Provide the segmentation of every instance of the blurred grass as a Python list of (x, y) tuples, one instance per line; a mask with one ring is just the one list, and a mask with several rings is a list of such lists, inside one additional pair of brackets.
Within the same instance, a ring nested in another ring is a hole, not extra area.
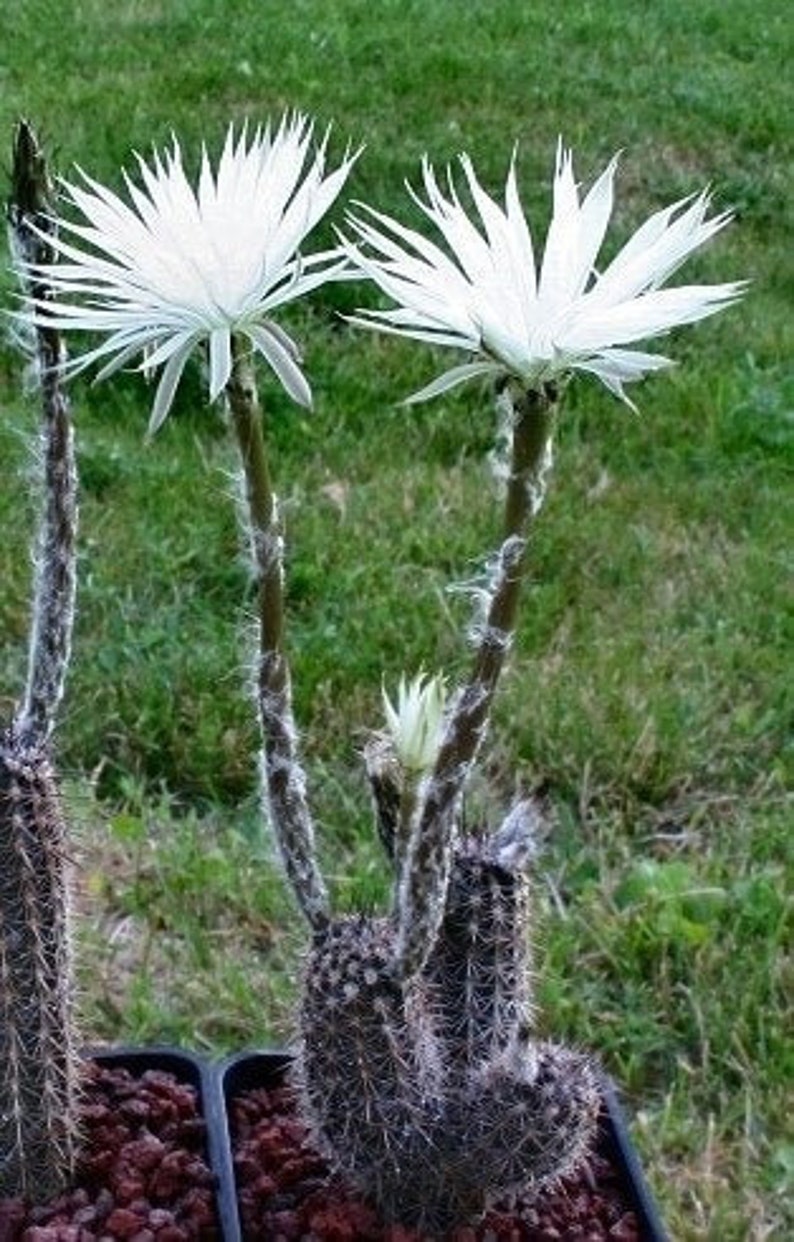
[[(686, 280), (753, 279), (743, 304), (668, 343), (681, 367), (639, 388), (637, 417), (582, 380), (568, 394), (549, 503), (536, 533), (520, 639), (500, 700), (474, 813), (505, 804), (516, 788), (541, 788), (550, 808), (550, 832), (538, 882), (542, 1011), (545, 1029), (594, 1049), (625, 1088), (636, 1115), (635, 1132), (673, 1237), (722, 1240), (788, 1236), (794, 1147), (790, 1124), (791, 1045), (786, 1042), (793, 763), (791, 493), (794, 441), (792, 352), (791, 15), (783, 2), (514, 4), (507, 0), (261, 2), (32, 0), (0, 13), (0, 133), (23, 111), (38, 124), (63, 173), (75, 163), (117, 185), (119, 166), (176, 131), (193, 159), (203, 137), (215, 148), (230, 121), (257, 120), (296, 105), (334, 123), (332, 150), (366, 142), (349, 193), (411, 219), (403, 184), (427, 149), (438, 164), (468, 149), (486, 185), (498, 192), (516, 139), (523, 201), (539, 233), (547, 222), (552, 152), (559, 132), (573, 146), (583, 182), (622, 147), (612, 248), (654, 208), (711, 182), (718, 207), (733, 206), (738, 221), (686, 269)], [(80, 845), (84, 1006), (88, 1035), (131, 1040), (172, 1039), (217, 1050), (286, 1037), (301, 935), (258, 825), (248, 681), (250, 600), (234, 510), (236, 466), (218, 411), (207, 409), (198, 366), (180, 390), (175, 416), (149, 448), (142, 443), (150, 392), (135, 375), (99, 388), (74, 384), (82, 485), (81, 590), (74, 669), (59, 743)], [(358, 757), (364, 729), (378, 723), (380, 685), (422, 665), (456, 674), (465, 664), (466, 601), (445, 588), (476, 575), (495, 536), (497, 512), (486, 459), (493, 433), (489, 395), (476, 387), (406, 414), (396, 403), (441, 369), (431, 351), (350, 331), (335, 315), (372, 294), (338, 285), (291, 314), (315, 392), (315, 413), (301, 413), (263, 376), (269, 435), (289, 529), (288, 588), (297, 700), (328, 871), (340, 904), (374, 904), (386, 894)], [(7, 716), (24, 672), (36, 401), (22, 394), (20, 362), (8, 344), (0, 352), (0, 710)]]

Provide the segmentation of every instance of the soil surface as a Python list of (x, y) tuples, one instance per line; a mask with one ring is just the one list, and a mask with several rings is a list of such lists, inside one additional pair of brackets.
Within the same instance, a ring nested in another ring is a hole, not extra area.
[[(288, 1086), (246, 1091), (232, 1100), (231, 1115), (235, 1166), (245, 1242), (431, 1242), (424, 1234), (399, 1226), (383, 1226), (372, 1209), (337, 1177), (331, 1176), (325, 1160), (312, 1147), (305, 1127), (294, 1115), (294, 1097)], [(624, 1196), (621, 1176), (606, 1156), (596, 1151), (576, 1178), (563, 1182), (540, 1203), (518, 1201), (502, 1210), (494, 1208), (475, 1226), (459, 1226), (446, 1236), (446, 1242), (642, 1242), (637, 1221)]]
[(27, 1207), (20, 1200), (0, 1199), (0, 1242), (220, 1242), (214, 1199), (214, 1177), (205, 1160), (205, 1129), (194, 1088), (161, 1071), (151, 1069), (137, 1078), (124, 1069), (100, 1067), (92, 1063), (88, 1070), (82, 1113), (84, 1147), (73, 1188), (45, 1206)]

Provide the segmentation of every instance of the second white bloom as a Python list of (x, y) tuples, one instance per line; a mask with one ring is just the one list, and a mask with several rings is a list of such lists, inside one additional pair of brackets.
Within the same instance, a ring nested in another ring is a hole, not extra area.
[(741, 283), (660, 288), (690, 254), (720, 230), (731, 218), (726, 213), (707, 219), (708, 194), (675, 203), (649, 217), (602, 274), (595, 267), (613, 207), (614, 158), (581, 202), (574, 178), (571, 153), (559, 145), (553, 191), (553, 212), (541, 265), (536, 265), (533, 241), (519, 201), (514, 163), (509, 170), (503, 209), (482, 188), (467, 155), (460, 161), (481, 225), (474, 224), (459, 201), (450, 173), (445, 196), (427, 159), (422, 166), (427, 201), (415, 200), (446, 242), (446, 250), (392, 218), (365, 206), (366, 216), (348, 217), (360, 245), (347, 245), (352, 261), (397, 304), (393, 309), (360, 312), (354, 323), (440, 345), (456, 346), (476, 355), (476, 359), (448, 370), (411, 399), (424, 400), (479, 374), (511, 375), (530, 387), (575, 369), (592, 372), (614, 393), (627, 401), (623, 384), (670, 364), (668, 358), (625, 347), (711, 315), (740, 295)]

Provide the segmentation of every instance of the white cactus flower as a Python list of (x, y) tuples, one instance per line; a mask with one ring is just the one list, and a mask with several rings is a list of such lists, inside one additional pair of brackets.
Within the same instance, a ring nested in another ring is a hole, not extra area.
[(402, 676), (399, 683), (396, 708), (383, 689), (382, 694), (386, 720), (398, 760), (406, 771), (416, 774), (421, 774), (433, 767), (440, 745), (446, 696), (444, 678), (439, 675), (431, 677), (421, 673), (409, 682)]
[(80, 214), (82, 221), (60, 220), (60, 235), (49, 239), (60, 261), (34, 270), (55, 290), (56, 301), (33, 303), (33, 318), (64, 330), (98, 333), (106, 338), (71, 364), (75, 372), (104, 359), (100, 380), (140, 355), (142, 371), (163, 368), (151, 414), (150, 431), (156, 430), (166, 418), (188, 357), (201, 341), (209, 345), (209, 400), (215, 400), (231, 378), (231, 335), (240, 334), (263, 356), (293, 400), (310, 406), (311, 396), (296, 344), (270, 317), (272, 312), (340, 274), (347, 264), (338, 248), (301, 257), (297, 248), (336, 199), (358, 153), (348, 153), (335, 171), (325, 175), (326, 135), (307, 167), (313, 124), (301, 114), (285, 115), (274, 133), (269, 126), (235, 134), (231, 125), (215, 171), (205, 149), (196, 188), (187, 180), (177, 139), (165, 154), (155, 153), (150, 164), (138, 156), (139, 185), (124, 174), (129, 203), (81, 171), (84, 186), (63, 182), (67, 200)]
[(507, 178), (504, 210), (481, 188), (468, 155), (459, 158), (482, 227), (475, 225), (461, 205), (449, 171), (446, 198), (426, 157), (422, 165), (427, 202), (412, 196), (446, 242), (446, 250), (390, 217), (361, 204), (368, 217), (347, 217), (360, 245), (346, 243), (351, 260), (397, 304), (392, 310), (361, 310), (352, 320), (358, 325), (437, 344), (458, 347), (476, 355), (474, 360), (450, 369), (408, 400), (428, 399), (472, 377), (489, 374), (514, 377), (528, 387), (576, 370), (593, 372), (612, 392), (630, 404), (622, 385), (671, 364), (669, 358), (625, 347), (709, 316), (735, 300), (744, 289), (744, 282), (660, 288), (691, 253), (729, 223), (729, 212), (706, 219), (710, 196), (705, 192), (656, 212), (641, 226), (602, 273), (595, 266), (613, 207), (613, 181), (618, 159), (614, 157), (581, 202), (574, 178), (571, 152), (558, 145), (552, 214), (542, 262), (537, 270), (531, 234), (519, 202), (514, 159)]

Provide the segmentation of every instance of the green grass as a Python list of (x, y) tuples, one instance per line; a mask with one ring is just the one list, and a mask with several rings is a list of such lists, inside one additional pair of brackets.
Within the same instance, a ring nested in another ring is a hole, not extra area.
[[(794, 1154), (786, 1096), (793, 1063), (785, 1037), (794, 737), (791, 483), (794, 464), (792, 344), (791, 18), (782, 0), (517, 5), (510, 0), (342, 0), (220, 6), (209, 0), (30, 1), (0, 16), (0, 135), (22, 111), (37, 123), (63, 172), (75, 162), (117, 185), (119, 166), (176, 130), (193, 158), (203, 137), (216, 146), (229, 122), (299, 106), (334, 124), (333, 148), (366, 142), (349, 193), (408, 216), (403, 186), (426, 149), (439, 164), (468, 149), (487, 186), (498, 192), (516, 139), (523, 201), (539, 230), (546, 226), (551, 162), (558, 132), (572, 145), (585, 182), (621, 147), (613, 247), (652, 210), (707, 183), (738, 221), (686, 269), (689, 280), (753, 279), (742, 305), (668, 343), (681, 367), (638, 388), (639, 417), (582, 379), (569, 391), (550, 498), (536, 535), (519, 641), (503, 690), (471, 814), (503, 805), (517, 788), (541, 788), (549, 808), (549, 835), (537, 881), (543, 1027), (595, 1051), (623, 1086), (647, 1169), (674, 1238), (740, 1242), (789, 1236)], [(83, 1008), (88, 1037), (146, 1041), (170, 1039), (218, 1051), (286, 1037), (302, 937), (258, 821), (248, 681), (251, 597), (237, 539), (235, 456), (194, 367), (179, 393), (176, 414), (149, 448), (142, 444), (150, 393), (136, 376), (96, 389), (74, 384), (82, 485), (81, 590), (74, 664), (59, 743), (81, 858)], [(346, 286), (325, 290), (290, 319), (305, 348), (317, 409), (304, 415), (263, 376), (274, 469), (289, 523), (289, 613), (297, 701), (328, 873), (339, 905), (372, 905), (387, 894), (358, 757), (365, 729), (378, 723), (381, 678), (440, 665), (453, 677), (465, 667), (466, 599), (445, 589), (478, 573), (498, 520), (486, 458), (493, 432), (488, 394), (476, 387), (407, 413), (396, 403), (441, 369), (431, 350), (354, 333), (335, 316), (371, 294)], [(7, 717), (24, 673), (35, 402), (22, 394), (20, 365), (9, 345), (0, 350), (0, 712)]]

